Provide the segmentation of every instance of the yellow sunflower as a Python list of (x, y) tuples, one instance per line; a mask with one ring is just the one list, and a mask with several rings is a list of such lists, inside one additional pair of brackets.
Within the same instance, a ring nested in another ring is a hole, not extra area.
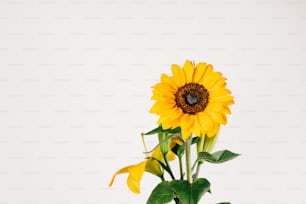
[(199, 136), (205, 134), (209, 137), (211, 137), (217, 134), (219, 130), (220, 124), (226, 124), (227, 122), (226, 114), (230, 114), (229, 105), (234, 104), (233, 96), (231, 96), (231, 91), (226, 88), (226, 78), (219, 72), (215, 72), (212, 65), (201, 62), (195, 66), (191, 61), (187, 60), (182, 68), (176, 64), (172, 65), (172, 72), (173, 76), (169, 76), (165, 74), (161, 74), (161, 82), (157, 84), (153, 88), (153, 95), (151, 99), (156, 101), (150, 110), (150, 112), (159, 115), (158, 124), (162, 125), (163, 129), (181, 127), (181, 130), (183, 139), (187, 139), (192, 134)]

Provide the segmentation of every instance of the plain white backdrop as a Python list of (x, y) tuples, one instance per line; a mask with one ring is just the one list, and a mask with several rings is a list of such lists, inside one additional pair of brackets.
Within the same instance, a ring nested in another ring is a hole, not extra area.
[[(0, 204), (143, 204), (159, 180), (151, 175), (144, 174), (140, 195), (131, 194), (126, 185), (126, 175), (119, 176), (111, 189), (107, 186), (112, 174), (121, 167), (142, 161), (144, 157), (140, 134), (155, 127), (157, 117), (149, 114), (151, 91), (151, 86), (158, 82), (161, 73), (170, 73), (171, 63), (182, 65), (186, 59), (211, 63), (228, 78), (228, 88), (232, 90), (236, 103), (232, 108), (228, 125), (223, 127), (215, 150), (228, 149), (243, 155), (227, 164), (203, 166), (202, 176), (210, 180), (212, 193), (205, 196), (201, 203), (213, 204), (222, 201), (230, 201), (234, 204), (305, 204), (306, 160), (305, 116), (306, 58), (306, 0), (229, 0), (218, 1), (129, 0), (125, 1), (105, 0), (0, 0)], [(153, 147), (154, 138), (148, 138), (148, 146)]]

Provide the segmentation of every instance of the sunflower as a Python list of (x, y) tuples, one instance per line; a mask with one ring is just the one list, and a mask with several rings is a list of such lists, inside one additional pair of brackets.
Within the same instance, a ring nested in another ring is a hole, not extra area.
[(159, 115), (158, 124), (162, 125), (163, 129), (181, 127), (181, 131), (183, 139), (187, 139), (193, 134), (197, 136), (204, 135), (211, 137), (215, 136), (219, 130), (220, 124), (227, 124), (227, 119), (226, 114), (230, 114), (229, 105), (234, 104), (233, 96), (230, 95), (231, 91), (226, 88), (226, 78), (222, 76), (222, 73), (214, 71), (212, 65), (201, 62), (195, 66), (191, 61), (187, 60), (182, 68), (176, 64), (172, 65), (172, 72), (173, 76), (169, 76), (165, 74), (161, 74), (160, 82), (153, 86), (153, 95), (151, 99), (156, 101), (149, 112)]

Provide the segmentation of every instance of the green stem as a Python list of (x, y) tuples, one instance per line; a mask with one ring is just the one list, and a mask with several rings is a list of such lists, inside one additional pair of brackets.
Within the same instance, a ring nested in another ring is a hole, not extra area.
[(179, 157), (179, 165), (180, 175), (180, 179), (183, 180), (184, 178), (183, 170), (182, 157)]
[(195, 175), (195, 179), (198, 178), (199, 172), (200, 172), (200, 168), (203, 163), (202, 161), (198, 161), (197, 166), (196, 172)]
[(191, 147), (192, 137), (190, 136), (186, 141), (185, 143), (186, 147), (185, 145), (186, 157), (186, 167), (187, 179), (189, 183), (192, 183), (192, 178), (191, 163)]
[(194, 171), (194, 169), (196, 166), (198, 162), (197, 159), (193, 164), (191, 170), (192, 171)]
[(173, 181), (174, 179), (175, 181), (175, 178), (172, 171), (168, 161), (167, 154), (163, 154), (165, 162), (166, 165), (168, 169), (168, 173), (169, 173)]

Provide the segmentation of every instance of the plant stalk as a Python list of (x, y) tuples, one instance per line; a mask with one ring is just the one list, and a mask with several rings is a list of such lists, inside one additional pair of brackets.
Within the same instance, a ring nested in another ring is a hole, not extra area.
[(172, 171), (168, 161), (167, 154), (163, 154), (165, 162), (166, 165), (169, 171), (168, 172), (170, 175), (173, 181), (174, 179), (175, 181), (175, 178)]
[(184, 179), (183, 166), (182, 161), (182, 157), (179, 157), (179, 165), (180, 175), (180, 179), (183, 180)]
[(200, 171), (200, 168), (203, 162), (202, 161), (198, 161), (197, 164), (197, 166), (195, 175), (195, 179), (197, 179)]
[(186, 147), (185, 145), (186, 157), (186, 169), (187, 179), (189, 183), (192, 183), (192, 178), (191, 163), (191, 148), (192, 136), (190, 136), (186, 141), (185, 143)]

